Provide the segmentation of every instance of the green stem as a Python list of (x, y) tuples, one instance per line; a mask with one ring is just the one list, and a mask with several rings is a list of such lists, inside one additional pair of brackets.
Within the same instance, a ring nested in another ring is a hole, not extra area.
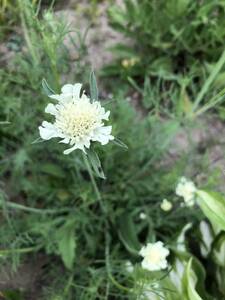
[(39, 250), (42, 246), (36, 246), (34, 247), (23, 248), (13, 249), (0, 249), (0, 256), (3, 255), (8, 255), (12, 253), (27, 253)]
[(91, 180), (92, 185), (96, 195), (97, 200), (100, 201), (101, 204), (101, 195), (97, 186), (92, 170), (88, 160), (87, 155), (83, 153), (83, 158), (88, 172)]
[(1, 203), (0, 201), (0, 206), (4, 206), (4, 205), (10, 208), (17, 209), (29, 212), (41, 214), (55, 214), (64, 212), (68, 212), (69, 210), (68, 208), (66, 209), (55, 210), (51, 209), (40, 209), (29, 207), (19, 204), (12, 202), (4, 201), (4, 203)]
[(118, 289), (123, 291), (127, 293), (133, 292), (132, 291), (132, 290), (120, 284), (113, 276), (111, 272), (111, 269), (109, 255), (109, 250), (110, 244), (108, 232), (107, 228), (105, 228), (105, 240), (106, 244), (105, 249), (105, 254), (106, 268), (108, 277), (111, 281), (113, 285), (117, 287)]

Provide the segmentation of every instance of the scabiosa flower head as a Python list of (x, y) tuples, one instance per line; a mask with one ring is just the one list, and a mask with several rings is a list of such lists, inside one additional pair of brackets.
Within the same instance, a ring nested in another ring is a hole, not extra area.
[(150, 271), (156, 271), (167, 268), (168, 263), (167, 262), (166, 258), (169, 254), (169, 250), (163, 246), (165, 245), (160, 241), (159, 241), (155, 243), (149, 243), (145, 246), (143, 246), (139, 253), (144, 258), (142, 262), (142, 267)]
[(163, 211), (170, 211), (172, 208), (172, 203), (166, 199), (163, 199), (163, 200), (160, 206)]
[(187, 206), (193, 206), (195, 202), (194, 202), (196, 190), (197, 190), (195, 184), (191, 181), (185, 178), (186, 177), (181, 177), (177, 185), (176, 190), (176, 195), (183, 197), (185, 202)]
[(96, 141), (104, 145), (115, 138), (111, 134), (112, 126), (104, 126), (104, 120), (108, 120), (111, 111), (105, 111), (105, 110), (98, 101), (91, 101), (83, 92), (81, 96), (80, 95), (82, 85), (79, 83), (73, 85), (69, 84), (64, 85), (61, 90), (61, 94), (57, 95), (51, 95), (50, 98), (57, 100), (57, 104), (49, 103), (45, 109), (45, 112), (50, 114), (55, 117), (54, 123), (50, 123), (45, 120), (39, 128), (41, 138), (45, 140), (58, 137), (62, 139), (60, 143), (68, 144), (72, 147), (64, 151), (64, 154), (68, 154), (74, 150), (79, 149), (85, 152), (85, 148), (89, 148), (92, 141)]

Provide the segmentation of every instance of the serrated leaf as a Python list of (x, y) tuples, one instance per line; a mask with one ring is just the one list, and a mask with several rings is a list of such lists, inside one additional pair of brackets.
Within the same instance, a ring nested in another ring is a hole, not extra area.
[(89, 84), (90, 86), (90, 96), (92, 101), (98, 101), (98, 91), (96, 79), (94, 72), (93, 70), (90, 74)]
[(54, 90), (49, 86), (45, 78), (43, 78), (42, 81), (42, 87), (44, 91), (47, 96), (52, 96), (50, 95), (56, 94)]
[(113, 141), (112, 139), (112, 141), (114, 144), (127, 150), (128, 148), (129, 147), (118, 138), (115, 137)]
[(88, 149), (87, 152), (87, 157), (94, 171), (98, 178), (99, 177), (103, 179), (107, 179), (106, 178), (103, 171), (101, 164), (101, 162), (99, 158), (97, 153), (92, 149)]
[(60, 228), (56, 234), (57, 243), (59, 252), (66, 268), (70, 270), (72, 269), (75, 257), (75, 251), (76, 245), (74, 233), (74, 224), (75, 220), (69, 220)]
[(120, 218), (119, 222), (119, 226), (118, 233), (120, 238), (127, 250), (133, 254), (137, 255), (141, 248), (141, 246), (138, 240), (136, 233), (134, 224), (132, 219), (130, 215), (129, 214), (125, 214)]

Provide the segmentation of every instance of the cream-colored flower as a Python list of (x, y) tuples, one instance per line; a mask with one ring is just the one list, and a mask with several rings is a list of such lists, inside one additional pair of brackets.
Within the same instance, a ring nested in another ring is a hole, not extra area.
[(54, 123), (50, 123), (45, 120), (39, 128), (41, 139), (48, 140), (52, 138), (61, 138), (60, 143), (68, 144), (72, 147), (64, 151), (64, 154), (68, 154), (74, 150), (79, 149), (85, 152), (85, 148), (89, 148), (92, 141), (96, 141), (104, 145), (115, 138), (111, 134), (112, 126), (104, 126), (104, 120), (108, 120), (110, 113), (110, 111), (105, 112), (105, 110), (98, 101), (91, 102), (89, 98), (83, 92), (81, 96), (80, 95), (82, 85), (79, 83), (73, 85), (69, 84), (64, 85), (61, 90), (61, 94), (57, 95), (51, 95), (50, 98), (57, 100), (57, 104), (48, 104), (44, 111), (56, 117)]
[(166, 199), (163, 199), (163, 200), (160, 206), (162, 210), (166, 211), (170, 211), (172, 208), (172, 203)]
[(132, 67), (138, 63), (139, 62), (139, 58), (135, 57), (128, 59), (123, 59), (121, 63), (124, 68), (128, 68)]
[(141, 220), (145, 220), (147, 216), (145, 213), (141, 212), (139, 216)]
[(195, 193), (197, 189), (196, 188), (195, 184), (191, 181), (185, 178), (186, 177), (181, 177), (177, 185), (176, 190), (176, 195), (183, 197), (185, 202), (187, 206), (193, 206), (195, 202)]
[(159, 241), (155, 243), (149, 243), (145, 246), (143, 246), (139, 253), (144, 258), (142, 262), (142, 267), (150, 271), (155, 271), (167, 268), (168, 263), (167, 262), (166, 258), (169, 254), (169, 250), (163, 246), (165, 245), (160, 241)]

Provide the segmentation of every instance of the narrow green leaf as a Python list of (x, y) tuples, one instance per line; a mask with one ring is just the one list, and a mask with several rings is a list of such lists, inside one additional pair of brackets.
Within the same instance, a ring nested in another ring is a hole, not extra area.
[(128, 148), (129, 147), (118, 138), (115, 137), (114, 140), (112, 140), (113, 143), (118, 146), (122, 148), (127, 150)]
[(139, 251), (141, 248), (141, 246), (138, 240), (136, 233), (134, 224), (132, 219), (130, 215), (129, 214), (125, 214), (120, 218), (119, 223), (119, 227), (118, 231), (119, 237), (123, 243), (127, 250), (133, 254), (137, 255)]
[(107, 179), (106, 178), (103, 171), (101, 164), (101, 162), (99, 158), (97, 153), (92, 149), (88, 149), (87, 152), (87, 156), (90, 163), (97, 177), (99, 177), (103, 179)]
[(52, 88), (51, 90), (51, 88), (48, 84), (45, 78), (43, 78), (42, 81), (42, 87), (44, 91), (44, 93), (48, 96), (52, 96), (50, 95), (56, 94)]
[(96, 79), (94, 72), (93, 70), (90, 74), (89, 84), (90, 86), (90, 96), (92, 101), (98, 101), (98, 91)]
[(38, 138), (34, 140), (31, 144), (42, 143), (46, 140), (41, 139), (41, 137), (38, 137)]

